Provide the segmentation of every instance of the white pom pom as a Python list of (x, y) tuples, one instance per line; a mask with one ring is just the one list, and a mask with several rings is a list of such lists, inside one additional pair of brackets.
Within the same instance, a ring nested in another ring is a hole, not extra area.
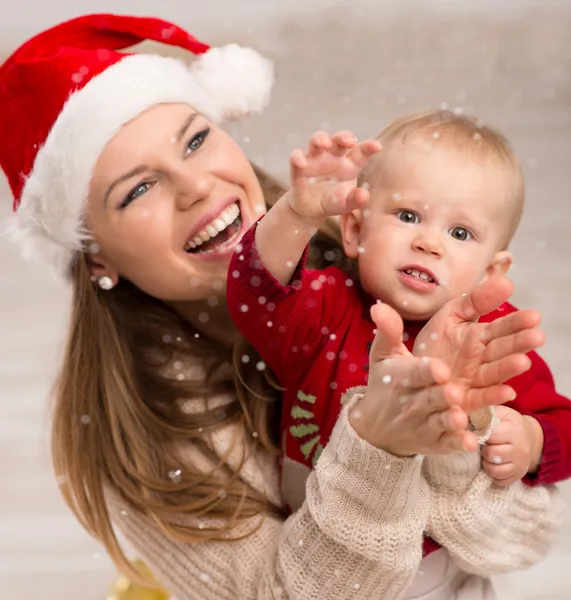
[(261, 112), (268, 104), (274, 80), (274, 70), (273, 63), (268, 59), (263, 57), (255, 50), (233, 44), (218, 48), (212, 48), (193, 62), (191, 68), (193, 78), (196, 83), (211, 94), (213, 99), (219, 106), (223, 120), (237, 119), (251, 113)]

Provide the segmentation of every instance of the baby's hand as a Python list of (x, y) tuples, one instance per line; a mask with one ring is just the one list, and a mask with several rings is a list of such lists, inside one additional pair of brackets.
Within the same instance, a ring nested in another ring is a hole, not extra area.
[(335, 134), (332, 139), (326, 132), (317, 132), (312, 135), (307, 153), (300, 150), (293, 151), (290, 157), (290, 166), (291, 188), (287, 195), (291, 209), (300, 221), (311, 226), (318, 227), (326, 217), (346, 214), (367, 204), (369, 197), (368, 190), (356, 187), (357, 176), (369, 159), (381, 149), (379, 142), (370, 139), (359, 143), (353, 133), (345, 131)]
[(540, 458), (535, 456), (537, 444), (534, 429), (529, 417), (523, 416), (513, 409), (503, 406), (496, 406), (495, 410), (498, 422), (488, 441), (482, 448), (483, 466), (484, 471), (500, 485), (507, 486), (523, 477), (536, 468)]

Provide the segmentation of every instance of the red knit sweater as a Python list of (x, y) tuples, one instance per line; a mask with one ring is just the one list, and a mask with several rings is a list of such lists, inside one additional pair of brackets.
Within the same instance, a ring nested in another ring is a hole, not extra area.
[[(369, 349), (374, 336), (369, 310), (374, 300), (340, 270), (334, 267), (318, 270), (306, 269), (304, 255), (288, 286), (283, 286), (263, 267), (254, 246), (255, 225), (242, 239), (242, 250), (234, 255), (230, 265), (227, 296), (229, 311), (239, 330), (252, 344), (275, 375), (284, 389), (281, 429), (285, 443), (284, 451), (289, 458), (312, 467), (316, 462), (331, 433), (340, 412), (340, 396), (349, 388), (366, 384), (367, 378)], [(542, 459), (538, 474), (526, 478), (527, 484), (555, 483), (571, 476), (571, 402), (556, 392), (552, 376), (545, 362), (535, 352), (531, 352), (532, 367), (528, 372), (508, 382), (516, 391), (518, 397), (507, 405), (521, 413), (534, 416), (543, 428), (545, 439)], [(405, 326), (405, 342), (411, 350), (415, 337), (425, 323), (407, 322)], [(497, 310), (483, 317), (481, 321), (489, 322), (517, 309), (506, 303)], [(426, 555), (440, 546), (427, 537), (424, 549)]]

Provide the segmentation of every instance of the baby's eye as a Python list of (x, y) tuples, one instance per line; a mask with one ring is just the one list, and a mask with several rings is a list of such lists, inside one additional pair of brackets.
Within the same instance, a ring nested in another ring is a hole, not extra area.
[(396, 213), (397, 218), (403, 222), (409, 224), (416, 224), (420, 222), (420, 220), (417, 214), (411, 211), (405, 210), (401, 210)]
[(465, 241), (471, 238), (472, 234), (466, 229), (461, 227), (453, 227), (448, 233), (455, 239), (461, 241)]

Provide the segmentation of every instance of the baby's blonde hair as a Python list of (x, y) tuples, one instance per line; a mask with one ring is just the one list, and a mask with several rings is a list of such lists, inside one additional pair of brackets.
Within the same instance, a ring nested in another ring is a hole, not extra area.
[(387, 157), (395, 143), (406, 145), (407, 141), (430, 135), (434, 141), (446, 145), (456, 151), (476, 157), (496, 161), (505, 168), (513, 183), (513, 196), (511, 204), (512, 209), (503, 241), (506, 248), (517, 229), (523, 212), (525, 189), (524, 176), (518, 160), (508, 140), (494, 128), (481, 124), (476, 118), (446, 110), (437, 110), (398, 118), (388, 125), (376, 138), (384, 149), (370, 161), (360, 174), (358, 185), (371, 184), (387, 166)]

